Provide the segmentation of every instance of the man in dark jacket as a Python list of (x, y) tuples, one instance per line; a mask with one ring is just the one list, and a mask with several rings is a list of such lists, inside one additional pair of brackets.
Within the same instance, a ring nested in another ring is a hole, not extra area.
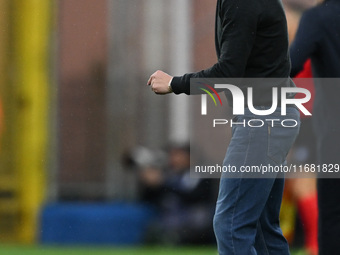
[[(218, 62), (210, 68), (195, 73), (191, 73), (178, 77), (173, 77), (159, 70), (151, 75), (147, 83), (156, 94), (165, 94), (173, 92), (177, 94), (183, 93), (190, 94), (190, 78), (284, 78), (288, 80), (290, 72), (290, 60), (288, 52), (288, 44), (287, 25), (284, 11), (280, 0), (217, 0), (215, 40)], [(219, 193), (214, 220), (214, 230), (216, 235), (219, 253), (225, 255), (237, 254), (244, 255), (258, 254), (289, 255), (289, 250), (287, 242), (283, 236), (279, 224), (279, 216), (284, 182), (282, 178), (253, 179), (249, 178), (230, 178), (222, 174)], [(259, 166), (263, 164), (277, 166), (284, 164), (287, 153), (294, 141), (299, 129), (298, 125), (294, 128), (288, 128), (270, 127), (265, 119), (271, 116), (255, 116), (261, 119), (267, 124), (260, 128), (255, 128), (239, 126), (233, 128), (233, 135), (224, 160), (224, 166), (231, 165), (239, 169), (243, 166)], [(264, 109), (271, 105), (273, 86), (258, 84), (263, 93), (253, 97), (257, 107)], [(254, 115), (246, 107), (245, 114), (235, 116), (235, 121), (240, 122), (252, 119)], [(287, 114), (298, 123), (299, 119), (299, 113), (295, 107), (287, 107)], [(272, 118), (282, 120), (279, 108), (273, 113)], [(284, 86), (294, 86), (289, 81)]]
[[(292, 66), (292, 76), (295, 76), (302, 68), (304, 62), (310, 57), (312, 61), (313, 76), (316, 77), (315, 82), (315, 99), (313, 109), (313, 117), (314, 129), (317, 139), (318, 164), (328, 166), (338, 166), (340, 162), (339, 158), (340, 148), (340, 114), (339, 116), (340, 102), (339, 98), (340, 92), (340, 84), (339, 79), (323, 79), (326, 78), (340, 78), (340, 0), (327, 0), (321, 4), (305, 12), (302, 17), (299, 26), (295, 39), (291, 46), (290, 51)], [(333, 178), (325, 179), (319, 176), (318, 183), (319, 230), (319, 254), (324, 255), (335, 254), (339, 253), (340, 247), (339, 237), (340, 233), (340, 181), (339, 177), (334, 174)]]

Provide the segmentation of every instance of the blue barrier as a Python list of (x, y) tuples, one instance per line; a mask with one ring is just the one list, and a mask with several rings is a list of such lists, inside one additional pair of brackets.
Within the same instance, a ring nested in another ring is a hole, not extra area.
[(54, 204), (49, 204), (44, 207), (42, 211), (40, 221), (41, 226), (40, 242), (44, 244), (95, 244), (134, 245), (142, 243), (146, 229), (150, 222), (156, 215), (155, 211), (145, 205), (117, 203), (113, 204), (102, 204), (98, 203), (94, 204), (66, 203), (58, 203)]

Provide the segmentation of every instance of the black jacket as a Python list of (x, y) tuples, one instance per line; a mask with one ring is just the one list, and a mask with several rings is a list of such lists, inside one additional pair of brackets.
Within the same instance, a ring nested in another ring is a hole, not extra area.
[(340, 77), (340, 0), (328, 0), (322, 4), (308, 10), (302, 16), (296, 36), (291, 46), (290, 51), (292, 62), (292, 68), (291, 73), (292, 77), (302, 70), (305, 62), (308, 58), (312, 59), (313, 77)]
[(324, 79), (327, 78), (340, 78), (340, 0), (329, 0), (317, 6), (306, 11), (302, 16), (296, 36), (291, 46), (290, 51), (292, 62), (292, 70), (291, 75), (295, 76), (303, 67), (304, 62), (310, 57), (312, 61), (313, 76), (321, 79), (315, 79), (315, 99), (313, 109), (313, 116), (314, 126), (318, 132), (323, 132), (338, 131), (340, 123), (340, 114), (339, 116), (340, 102), (339, 98), (340, 90), (340, 79)]
[[(218, 58), (218, 62), (210, 68), (199, 72), (186, 74), (182, 76), (173, 78), (171, 85), (174, 93), (178, 94), (183, 93), (190, 94), (190, 78), (242, 78), (246, 77), (253, 78), (288, 78), (290, 73), (290, 60), (288, 52), (288, 42), (287, 23), (281, 0), (218, 0), (216, 14), (215, 38), (216, 50)], [(271, 86), (266, 85), (263, 89), (269, 91), (258, 98), (254, 100), (258, 104), (271, 105), (271, 99), (272, 91)], [(291, 82), (287, 86), (294, 86)]]

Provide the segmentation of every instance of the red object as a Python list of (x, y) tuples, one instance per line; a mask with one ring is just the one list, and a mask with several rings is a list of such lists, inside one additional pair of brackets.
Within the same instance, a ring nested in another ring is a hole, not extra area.
[[(311, 92), (311, 100), (308, 102), (304, 104), (304, 105), (308, 111), (312, 113), (315, 92), (314, 88), (314, 84), (312, 79), (313, 77), (311, 64), (311, 60), (309, 58), (305, 63), (302, 71), (294, 77), (294, 81), (297, 87), (305, 88)], [(301, 118), (306, 118), (311, 117), (305, 115), (300, 111)], [(297, 98), (302, 98), (305, 96), (302, 94), (298, 94), (294, 97)]]
[(303, 225), (305, 236), (305, 246), (307, 250), (308, 250), (310, 254), (318, 254), (318, 212), (317, 199), (317, 195), (316, 193), (314, 194), (303, 198), (298, 201), (298, 208), (301, 220)]

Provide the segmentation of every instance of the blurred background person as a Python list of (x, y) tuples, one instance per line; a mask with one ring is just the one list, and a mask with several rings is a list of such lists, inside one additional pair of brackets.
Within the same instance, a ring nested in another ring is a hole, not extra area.
[[(210, 244), (214, 243), (214, 235), (211, 223), (213, 218), (216, 186), (217, 182), (211, 179), (194, 178), (190, 177), (190, 150), (189, 145), (173, 145), (168, 148), (167, 160), (165, 162), (155, 155), (161, 155), (161, 154), (146, 148), (139, 147), (133, 150), (130, 159), (137, 163), (139, 194), (139, 201), (147, 204), (151, 206), (158, 212), (158, 216), (151, 224), (146, 235), (146, 241), (150, 243), (173, 244), (181, 245), (188, 244)], [(161, 161), (167, 164), (160, 164)]]
[[(318, 254), (318, 244), (317, 240), (318, 234), (318, 214), (317, 201), (316, 178), (315, 173), (309, 173), (311, 172), (297, 175), (287, 180), (286, 187), (286, 191), (295, 204), (296, 205), (303, 230), (305, 247), (309, 254), (314, 255)], [(307, 116), (300, 112), (301, 120), (301, 130), (289, 155), (289, 163), (298, 166), (302, 166), (307, 165), (307, 167), (317, 163), (316, 156), (316, 141), (312, 126), (312, 121), (311, 117)], [(294, 81), (297, 87), (302, 87), (308, 89), (312, 95), (312, 99), (305, 106), (312, 114), (312, 106), (314, 95), (314, 86), (311, 77), (311, 61), (307, 60), (302, 71), (295, 77)]]
[[(301, 239), (299, 236), (299, 230), (296, 219), (296, 211), (298, 214), (298, 218), (301, 222), (303, 232), (304, 246), (308, 254), (318, 254), (317, 233), (318, 235), (317, 223), (318, 219), (317, 200), (316, 183), (315, 174), (309, 173), (288, 178), (285, 184), (285, 190), (281, 215), (284, 233), (291, 244), (292, 243)], [(312, 122), (310, 117), (300, 112), (301, 120), (300, 132), (288, 157), (289, 164), (300, 165), (316, 163), (316, 146), (315, 137), (312, 128)], [(285, 0), (285, 7), (287, 18), (289, 38), (290, 45), (294, 39), (301, 16), (304, 10), (315, 6), (316, 1), (297, 1)], [(309, 90), (312, 96), (311, 100), (307, 103), (303, 105), (311, 112), (314, 99), (314, 85), (311, 79), (312, 74), (311, 62), (309, 58), (304, 64), (302, 70), (294, 77), (294, 81), (298, 87), (302, 87)], [(295, 96), (298, 98), (303, 96), (299, 94)]]
[[(296, 36), (291, 46), (290, 51), (292, 66), (292, 70), (291, 75), (294, 76), (301, 71), (306, 60), (311, 57), (313, 76), (317, 78), (335, 78), (340, 77), (340, 38), (339, 34), (340, 28), (340, 1), (336, 0), (328, 0), (305, 12), (302, 16)], [(340, 118), (338, 112), (340, 108), (340, 102), (337, 98), (340, 92), (340, 86), (339, 81), (333, 80), (317, 79), (315, 82), (315, 99), (313, 109), (313, 124), (317, 142), (317, 164), (339, 164), (340, 138), (339, 130)], [(340, 244), (337, 239), (340, 234), (340, 201), (338, 195), (340, 191), (340, 180), (335, 178), (329, 179), (319, 178), (317, 186), (318, 192), (319, 224), (319, 251), (321, 255), (328, 254), (334, 254), (338, 252), (340, 248)]]

